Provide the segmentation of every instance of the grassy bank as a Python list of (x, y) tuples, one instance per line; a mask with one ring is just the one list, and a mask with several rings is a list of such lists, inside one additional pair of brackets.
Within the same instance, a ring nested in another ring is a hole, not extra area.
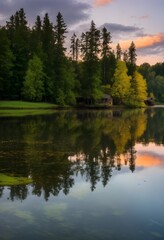
[(69, 109), (72, 107), (68, 106), (64, 106), (62, 107), (58, 105), (50, 103), (46, 103), (40, 102), (39, 103), (20, 101), (0, 101), (0, 117), (15, 117), (33, 115), (37, 115), (50, 114), (54, 113), (55, 109)]
[(57, 105), (50, 103), (41, 103), (43, 102), (36, 103), (32, 102), (18, 101), (0, 101), (0, 109), (53, 109), (58, 107)]

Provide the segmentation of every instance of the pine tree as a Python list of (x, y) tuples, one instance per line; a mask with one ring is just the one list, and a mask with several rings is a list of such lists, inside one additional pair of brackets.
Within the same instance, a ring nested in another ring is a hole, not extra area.
[(109, 57), (111, 50), (110, 44), (112, 43), (111, 38), (111, 36), (110, 31), (109, 33), (105, 27), (102, 29), (101, 37), (102, 41), (102, 45), (101, 54), (102, 58), (106, 58)]
[(38, 56), (43, 60), (45, 56), (43, 52), (43, 44), (42, 39), (43, 31), (43, 27), (42, 22), (40, 16), (37, 16), (36, 21), (33, 27), (31, 32), (30, 45), (30, 49), (32, 54), (36, 54)]
[(10, 44), (6, 33), (6, 29), (4, 28), (0, 28), (0, 66), (0, 97), (1, 99), (6, 98), (10, 99), (10, 96), (12, 88), (11, 83), (12, 71), (13, 57), (12, 53), (10, 49)]
[(128, 52), (126, 49), (123, 53), (123, 60), (127, 65), (129, 60)]
[(110, 43), (112, 42), (111, 40), (111, 36), (110, 31), (109, 33), (105, 27), (102, 29), (101, 38), (102, 42), (101, 51), (101, 55), (102, 71), (102, 83), (105, 84), (109, 84), (111, 82), (109, 76), (110, 59), (111, 51)]
[(122, 52), (121, 48), (119, 44), (117, 44), (116, 49), (116, 56), (117, 60), (121, 60), (121, 56)]
[(79, 58), (79, 49), (80, 45), (79, 40), (76, 35), (75, 32), (71, 38), (71, 44), (70, 48), (71, 56), (72, 60), (77, 62)]
[(66, 49), (64, 45), (65, 43), (66, 36), (67, 30), (67, 26), (64, 21), (62, 14), (59, 12), (57, 15), (56, 19), (55, 32), (55, 39), (56, 49), (58, 54), (65, 55)]
[(87, 33), (82, 33), (81, 37), (80, 46), (81, 54), (83, 61), (87, 61), (88, 60), (89, 48), (89, 32), (85, 32)]
[(72, 60), (75, 61), (76, 57), (76, 36), (75, 32), (71, 38), (71, 44), (70, 48), (71, 50), (70, 49)]
[(137, 56), (136, 52), (136, 48), (134, 42), (132, 42), (129, 48), (128, 55), (128, 74), (132, 76), (133, 76), (134, 73), (136, 69), (136, 60), (137, 60), (136, 56)]
[(83, 81), (81, 82), (83, 91), (83, 96), (87, 98), (90, 98), (91, 101), (93, 101), (101, 96), (102, 93), (100, 89), (101, 82), (100, 73), (100, 65), (98, 55), (99, 57), (100, 49), (100, 32), (96, 27), (94, 22), (92, 20), (90, 28), (88, 32), (82, 34), (81, 43), (81, 49), (83, 60)]
[(45, 81), (44, 84), (45, 91), (45, 95), (44, 97), (46, 101), (54, 101), (54, 97), (55, 79), (54, 58), (55, 52), (55, 39), (53, 25), (50, 21), (48, 13), (46, 13), (43, 20), (42, 35), (42, 44), (43, 52), (44, 60), (43, 58), (44, 71), (46, 75)]
[[(69, 103), (73, 103), (75, 100), (74, 91), (73, 93), (74, 85), (75, 76), (74, 78), (74, 72), (69, 64), (69, 62), (65, 54), (66, 53), (65, 42), (66, 35), (67, 31), (67, 27), (64, 21), (62, 14), (59, 12), (56, 19), (55, 32), (55, 59), (54, 63), (56, 79), (55, 80), (55, 95), (56, 103), (63, 105)], [(69, 68), (70, 72), (67, 72)]]
[(27, 69), (27, 66), (29, 58), (29, 38), (30, 32), (28, 27), (27, 24), (26, 16), (24, 11), (22, 7), (20, 10), (16, 12), (14, 16), (11, 16), (10, 20), (7, 24), (7, 31), (11, 45), (11, 50), (13, 54), (14, 58), (13, 63), (13, 76), (14, 76), (12, 84), (12, 97), (15, 98), (21, 98), (21, 90), (23, 86), (23, 84), (25, 73)]
[(71, 60), (71, 65), (74, 72), (75, 81), (75, 85), (74, 92), (75, 90), (75, 95), (79, 93), (80, 93), (80, 65), (78, 61), (79, 57), (79, 51), (80, 45), (79, 40), (76, 35), (75, 32), (71, 38), (71, 44), (70, 48), (71, 58), (72, 62)]
[(80, 45), (79, 40), (77, 37), (75, 44), (75, 57), (77, 63), (79, 59), (79, 51)]

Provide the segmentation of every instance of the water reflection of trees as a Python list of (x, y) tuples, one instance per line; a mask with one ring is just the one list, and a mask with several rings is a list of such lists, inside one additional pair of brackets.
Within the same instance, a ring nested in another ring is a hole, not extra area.
[(147, 127), (144, 133), (141, 138), (141, 142), (147, 144), (151, 141), (152, 142), (156, 143), (157, 145), (162, 144), (164, 144), (164, 113), (163, 109), (159, 108), (151, 108), (146, 111), (148, 117), (147, 120)]
[[(135, 110), (133, 111), (116, 111), (118, 112), (106, 111), (57, 112), (53, 115), (45, 116), (38, 116), (25, 118), (1, 119), (0, 131), (1, 133), (0, 140), (1, 144), (0, 149), (0, 165), (1, 173), (5, 173), (16, 176), (32, 177), (33, 181), (32, 188), (32, 194), (39, 196), (44, 195), (45, 201), (52, 195), (57, 196), (61, 191), (65, 194), (68, 194), (70, 189), (75, 183), (75, 175), (81, 175), (85, 180), (90, 182), (92, 192), (96, 187), (97, 183), (100, 182), (105, 186), (109, 182), (114, 170), (120, 171), (123, 166), (127, 166), (133, 172), (135, 169), (135, 164), (136, 152), (134, 146), (136, 141), (141, 141), (148, 142), (151, 132), (147, 133), (147, 114), (142, 110)], [(23, 199), (27, 197), (29, 189), (28, 186), (11, 186), (9, 198), (13, 200), (16, 198)], [(0, 196), (2, 196), (4, 191), (4, 187), (0, 187)], [(151, 122), (154, 118), (157, 122), (156, 114), (153, 114)], [(154, 132), (152, 136), (156, 136)]]

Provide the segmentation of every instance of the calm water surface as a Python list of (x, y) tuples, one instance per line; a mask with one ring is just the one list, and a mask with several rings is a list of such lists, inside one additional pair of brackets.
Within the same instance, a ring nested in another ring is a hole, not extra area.
[(0, 239), (8, 240), (23, 239), (40, 240), (44, 239), (69, 240), (145, 240), (164, 239), (164, 108), (154, 108), (146, 110), (120, 111), (62, 111), (49, 115), (21, 117), (0, 117), (0, 179), (2, 175), (21, 177), (28, 177), (32, 179), (32, 185), (0, 186)]

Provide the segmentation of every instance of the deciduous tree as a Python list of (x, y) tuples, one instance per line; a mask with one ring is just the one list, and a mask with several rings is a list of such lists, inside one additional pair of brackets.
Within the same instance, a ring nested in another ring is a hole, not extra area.
[(145, 80), (141, 74), (136, 71), (135, 71), (131, 80), (131, 83), (129, 95), (128, 104), (133, 107), (140, 107), (145, 106), (144, 101), (147, 97), (147, 85)]
[(114, 84), (113, 82), (111, 93), (114, 98), (116, 103), (120, 104), (121, 103), (126, 103), (128, 94), (129, 94), (130, 86), (130, 78), (127, 74), (128, 69), (127, 68), (125, 62), (119, 60), (117, 63), (115, 72), (114, 77)]
[(40, 59), (35, 55), (34, 55), (32, 59), (29, 62), (28, 69), (26, 73), (23, 89), (23, 95), (26, 100), (33, 101), (41, 101), (44, 93), (44, 78), (45, 76), (43, 70), (43, 65)]

